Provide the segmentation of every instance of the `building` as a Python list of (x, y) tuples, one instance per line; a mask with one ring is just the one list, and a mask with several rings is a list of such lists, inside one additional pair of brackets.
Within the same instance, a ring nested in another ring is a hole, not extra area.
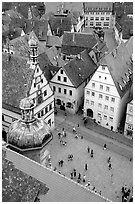
[[(30, 41), (29, 42), (30, 50), (30, 59), (16, 55), (12, 55), (8, 53), (3, 53), (2, 60), (2, 109), (3, 107), (2, 114), (2, 123), (3, 127), (7, 130), (12, 121), (20, 118), (19, 101), (27, 96), (33, 99), (35, 106), (34, 113), (38, 118), (42, 117), (50, 126), (52, 129), (54, 126), (54, 95), (52, 90), (49, 84), (49, 80), (51, 76), (51, 74), (48, 69), (47, 65), (43, 64), (42, 60), (38, 60), (38, 56), (37, 52), (38, 48), (38, 43), (32, 34)], [(39, 55), (39, 59), (43, 59), (40, 57)]]
[(121, 44), (122, 38), (122, 29), (120, 25), (116, 22), (114, 27), (115, 37), (116, 40), (119, 46), (120, 42)]
[(83, 3), (84, 10), (85, 22), (85, 27), (91, 27), (89, 28), (98, 27), (105, 28), (105, 29), (109, 28), (113, 28), (115, 24), (115, 18), (113, 14), (113, 2), (87, 2)]
[(126, 103), (130, 94), (130, 90), (132, 85), (133, 67), (133, 64), (129, 54), (123, 42), (122, 44), (117, 47), (117, 49), (113, 50), (113, 52), (106, 54), (100, 62), (100, 64), (98, 68), (85, 88), (84, 101), (84, 115), (85, 117), (89, 117), (93, 119), (95, 119), (96, 122), (102, 126), (115, 131), (120, 128), (119, 127), (121, 122), (124, 116), (124, 112), (126, 107)]
[(47, 149), (46, 145), (51, 141), (53, 137), (48, 124), (42, 119), (36, 118), (34, 115), (34, 106), (33, 99), (27, 98), (25, 98), (20, 101), (21, 118), (15, 121), (10, 125), (9, 130), (7, 136), (7, 147), (19, 153), (24, 155), (29, 158), (43, 165), (47, 165), (48, 159), (48, 152), (46, 155)]
[(127, 103), (126, 118), (124, 132), (125, 135), (133, 139), (133, 100), (132, 100), (128, 103)]
[(75, 58), (69, 62), (64, 65), (64, 66), (60, 68), (50, 81), (50, 84), (54, 92), (55, 96), (55, 105), (61, 109), (66, 110), (72, 113), (76, 113), (81, 105), (82, 105), (84, 96), (84, 88), (90, 79), (96, 68), (95, 64), (88, 54), (87, 51), (83, 51)]

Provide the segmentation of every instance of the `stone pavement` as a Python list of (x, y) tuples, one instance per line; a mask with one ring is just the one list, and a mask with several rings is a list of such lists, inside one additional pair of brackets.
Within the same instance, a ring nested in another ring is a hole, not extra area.
[[(56, 168), (59, 173), (59, 171), (67, 177), (69, 177), (74, 167), (77, 171), (77, 176), (79, 172), (82, 175), (86, 175), (86, 184), (90, 179), (91, 184), (96, 188), (97, 192), (101, 191), (101, 195), (113, 201), (117, 202), (121, 201), (121, 194), (120, 189), (125, 183), (130, 189), (133, 185), (133, 162), (128, 159), (130, 158), (125, 157), (110, 149), (103, 150), (103, 146), (97, 144), (90, 140), (80, 138), (76, 139), (73, 137), (75, 136), (72, 131), (73, 124), (76, 124), (76, 129), (80, 137), (82, 132), (86, 136), (89, 131), (87, 128), (87, 132), (84, 132), (85, 127), (81, 126), (78, 117), (69, 115), (65, 117), (64, 114), (59, 112), (56, 118), (56, 127), (53, 133), (54, 138), (48, 146), (48, 148), (51, 154), (52, 158), (51, 157), (52, 166)], [(67, 133), (67, 137), (63, 140), (67, 142), (66, 146), (60, 145), (58, 137), (58, 133), (61, 132), (63, 127), (64, 127)], [(94, 158), (91, 158), (87, 151), (88, 146), (94, 150)], [(108, 170), (107, 158), (111, 155), (112, 170)], [(65, 161), (63, 167), (58, 166), (58, 162), (61, 160)], [(73, 154), (73, 161), (68, 161), (68, 154)], [(86, 172), (84, 169), (84, 165), (86, 162), (88, 165), (88, 169)], [(77, 125), (79, 122), (80, 126), (78, 128)], [(131, 147), (127, 147), (127, 149), (132, 149)], [(81, 184), (84, 185), (83, 183), (81, 180)], [(115, 148), (115, 142), (114, 145)], [(80, 127), (80, 132), (79, 130)], [(132, 155), (132, 150), (131, 153)]]
[[(86, 128), (91, 130), (95, 132), (100, 134), (99, 136), (103, 137), (102, 136), (102, 135), (112, 139), (128, 146), (133, 147), (133, 140), (130, 140), (132, 139), (126, 137), (122, 134), (114, 132), (112, 132), (112, 131), (101, 126), (94, 123), (93, 120), (89, 119), (88, 120), (88, 124), (87, 122)], [(72, 123), (73, 126), (77, 127), (78, 123), (82, 129), (84, 127), (83, 120), (83, 116), (79, 113), (75, 115), (70, 115), (72, 114), (67, 113), (67, 117), (65, 118), (64, 112), (60, 110), (58, 110), (58, 112), (56, 116), (55, 117), (56, 121), (58, 120), (62, 121), (66, 120), (66, 122), (68, 122)]]

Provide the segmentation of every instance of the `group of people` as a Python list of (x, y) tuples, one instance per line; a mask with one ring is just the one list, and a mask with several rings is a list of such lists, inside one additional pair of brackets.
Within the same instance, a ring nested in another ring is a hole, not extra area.
[(94, 153), (93, 149), (90, 149), (89, 145), (87, 149), (88, 155), (89, 153), (92, 159), (94, 155)]
[(79, 184), (81, 181), (84, 183), (86, 182), (86, 175), (81, 175), (81, 173), (78, 173), (78, 175), (76, 169), (73, 169), (73, 170), (70, 175), (71, 180), (72, 179), (76, 179)]
[(61, 134), (59, 131), (58, 136), (60, 144), (66, 146), (67, 144), (67, 142), (62, 139), (64, 138), (68, 135), (67, 134), (64, 128), (63, 127), (62, 132)]
[(130, 191), (130, 187), (128, 190), (127, 185), (125, 185), (121, 188), (122, 198), (122, 202), (127, 202), (130, 195), (131, 189)]

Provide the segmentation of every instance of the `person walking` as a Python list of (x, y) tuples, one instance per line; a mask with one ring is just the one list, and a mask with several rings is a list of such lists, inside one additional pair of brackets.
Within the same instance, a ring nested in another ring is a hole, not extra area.
[(94, 153), (92, 148), (91, 153), (91, 158), (93, 158), (93, 155)]
[(103, 150), (106, 150), (106, 146), (108, 145), (104, 144), (103, 146)]
[(87, 150), (87, 152), (90, 153), (90, 147), (88, 145)]
[(73, 172), (71, 172), (70, 177), (72, 180), (73, 178)]
[(78, 179), (82, 180), (81, 179), (81, 174), (79, 172), (78, 177)]
[(73, 175), (75, 179), (76, 177), (76, 169), (73, 169)]
[(88, 166), (87, 162), (84, 166), (84, 168), (87, 172), (88, 168)]
[(112, 168), (111, 163), (109, 163), (108, 166), (109, 170), (113, 169)]
[(83, 183), (87, 182), (86, 181), (86, 175), (83, 175)]

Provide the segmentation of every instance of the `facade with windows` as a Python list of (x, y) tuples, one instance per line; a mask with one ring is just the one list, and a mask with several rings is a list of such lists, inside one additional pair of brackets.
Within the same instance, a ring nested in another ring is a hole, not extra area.
[(106, 29), (109, 28), (113, 28), (113, 27), (115, 24), (115, 18), (113, 14), (113, 3), (111, 2), (85, 2), (84, 5), (84, 9), (85, 23), (85, 27), (91, 27), (89, 28), (96, 27), (101, 27)]
[[(120, 60), (119, 61), (119, 66), (117, 61), (115, 61), (117, 57), (113, 58), (112, 53), (111, 53), (106, 56), (104, 61), (102, 61), (100, 65), (85, 88), (84, 99), (84, 117), (89, 117), (93, 119), (99, 124), (104, 127), (114, 131), (117, 131), (118, 128), (123, 116), (124, 116), (124, 111), (126, 107), (126, 103), (128, 99), (132, 82), (131, 78), (132, 74), (132, 65), (130, 64), (124, 66), (122, 59)], [(129, 69), (129, 66), (131, 66), (131, 69)], [(116, 62), (117, 64), (114, 63)], [(123, 71), (121, 70), (124, 69)]]
[(127, 104), (126, 117), (125, 126), (124, 130), (124, 134), (131, 138), (133, 138), (133, 100), (131, 101)]
[(15, 120), (19, 119), (20, 117), (19, 101), (24, 97), (29, 97), (33, 99), (34, 104), (35, 108), (34, 109), (34, 114), (39, 118), (43, 118), (50, 126), (52, 130), (54, 126), (54, 96), (53, 92), (45, 75), (42, 70), (41, 71), (40, 65), (37, 59), (37, 40), (36, 42), (34, 38), (32, 35), (30, 41), (29, 39), (30, 47), (30, 60), (28, 64), (28, 59), (22, 58), (19, 56), (14, 55), (9, 57), (9, 55), (3, 53), (2, 61), (3, 77), (2, 83), (3, 87), (2, 92), (2, 124), (4, 128), (8, 131), (8, 128), (11, 123)]

